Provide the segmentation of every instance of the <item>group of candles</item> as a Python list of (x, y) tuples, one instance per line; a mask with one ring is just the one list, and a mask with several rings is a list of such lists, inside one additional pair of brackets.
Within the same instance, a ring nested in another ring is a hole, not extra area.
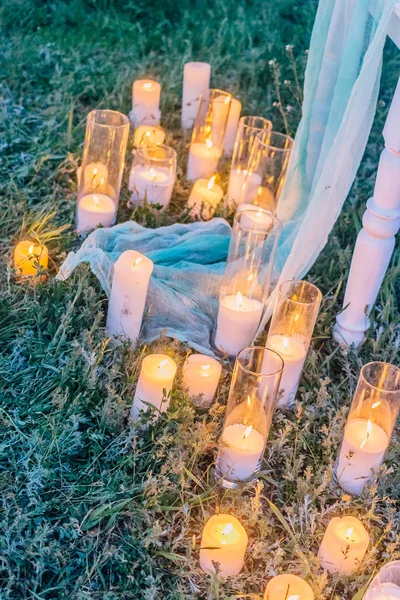
[[(260, 324), (269, 290), (281, 224), (275, 213), (292, 147), (292, 138), (272, 132), (270, 122), (260, 117), (240, 117), (241, 103), (222, 90), (210, 90), (210, 64), (189, 62), (184, 69), (182, 128), (187, 129), (194, 126), (188, 164), (188, 178), (195, 181), (188, 201), (192, 216), (210, 219), (223, 196), (223, 190), (216, 182), (215, 173), (221, 154), (233, 154), (227, 201), (239, 206), (235, 216), (225, 273), (221, 288), (214, 342), (215, 349), (236, 359), (216, 464), (216, 474), (223, 486), (231, 487), (254, 478), (260, 469), (275, 407), (289, 407), (294, 400), (313, 332), (321, 300), (319, 289), (304, 281), (289, 281), (280, 285), (265, 347), (250, 346)], [(336, 477), (343, 489), (350, 494), (360, 494), (382, 463), (398, 413), (400, 398), (400, 369), (386, 363), (371, 363), (363, 367), (351, 407), (336, 467)], [(129, 119), (115, 111), (92, 111), (88, 117), (82, 167), (78, 175), (77, 230), (88, 231), (100, 224), (109, 228), (115, 221), (129, 129)], [(160, 84), (150, 80), (140, 80), (133, 83), (133, 118), (136, 125), (134, 142), (136, 150), (128, 185), (136, 201), (146, 201), (168, 206), (176, 175), (176, 152), (164, 144), (165, 133), (160, 126)], [(110, 334), (127, 336), (134, 345), (139, 338), (153, 264), (149, 258), (132, 249), (121, 254), (115, 265), (107, 318), (107, 329)], [(248, 542), (246, 530), (232, 515), (215, 515), (204, 526), (199, 562), (205, 571), (213, 572), (217, 562), (221, 576), (233, 575), (241, 571)], [(363, 557), (369, 544), (369, 536), (361, 522), (353, 516), (330, 520), (319, 550), (321, 565), (330, 572), (353, 573)], [(155, 354), (144, 357), (131, 410), (131, 419), (136, 421), (141, 410), (151, 405), (160, 411), (166, 411), (177, 371), (177, 364), (169, 355)], [(221, 375), (221, 362), (208, 356), (193, 353), (185, 362), (182, 375), (183, 386), (192, 398), (202, 396), (205, 406), (213, 401)], [(48, 251), (44, 245), (23, 240), (14, 249), (14, 262), (19, 275), (31, 277), (48, 267)], [(311, 587), (295, 575), (284, 574), (271, 579), (264, 594), (267, 600), (310, 600), (314, 597)], [(396, 591), (388, 598), (400, 598)]]

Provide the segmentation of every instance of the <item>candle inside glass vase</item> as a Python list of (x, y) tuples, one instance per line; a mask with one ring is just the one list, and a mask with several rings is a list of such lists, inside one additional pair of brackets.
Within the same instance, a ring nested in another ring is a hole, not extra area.
[(176, 152), (170, 147), (163, 145), (148, 147), (144, 146), (137, 148), (131, 170), (129, 182), (129, 188), (132, 192), (131, 202), (134, 204), (142, 204), (146, 202), (149, 204), (158, 204), (165, 208), (168, 207), (172, 194), (176, 176)]
[(380, 362), (374, 362), (364, 366), (361, 371), (356, 391), (353, 398), (336, 467), (336, 475), (339, 483), (346, 492), (355, 495), (360, 495), (365, 485), (373, 480), (374, 475), (382, 464), (399, 411), (400, 401), (400, 369), (388, 363)]

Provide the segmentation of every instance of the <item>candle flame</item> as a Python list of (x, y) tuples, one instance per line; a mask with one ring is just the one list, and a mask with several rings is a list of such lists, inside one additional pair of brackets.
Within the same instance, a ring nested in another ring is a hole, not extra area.
[(211, 190), (214, 186), (216, 177), (217, 176), (213, 175), (208, 182), (207, 187), (207, 189)]
[(104, 185), (104, 180), (105, 182), (104, 178), (101, 178), (100, 183), (100, 185)]
[(155, 170), (154, 168), (150, 168), (150, 176), (152, 180), (154, 180), (156, 176)]
[(165, 359), (163, 360), (159, 363), (158, 368), (162, 368), (164, 366), (168, 363), (168, 359)]
[(236, 299), (237, 308), (238, 310), (241, 309), (242, 305), (243, 297), (241, 293), (239, 292), (237, 292)]
[(229, 523), (222, 529), (221, 534), (224, 535), (228, 535), (233, 531), (233, 527), (232, 523)]
[(98, 172), (98, 168), (94, 168), (93, 171), (93, 175), (96, 175)]
[(256, 216), (259, 218), (261, 218), (263, 214), (262, 211), (258, 210)]
[(286, 600), (299, 600), (300, 596), (301, 595), (292, 595)]
[(94, 194), (93, 199), (94, 203), (97, 205), (99, 204), (99, 200), (97, 196), (95, 195)]
[(247, 406), (250, 407), (252, 402), (251, 396), (249, 395), (248, 394), (247, 401)]
[(247, 439), (251, 432), (253, 428), (251, 425), (248, 427), (247, 427), (243, 435), (243, 439)]
[(29, 246), (28, 250), (28, 254), (33, 254), (34, 249), (34, 245), (33, 244)]
[(151, 134), (151, 132), (150, 131), (146, 131), (145, 134), (145, 135), (149, 137)]
[(143, 257), (140, 257), (136, 258), (133, 262), (133, 266), (137, 266), (143, 259)]
[(231, 101), (231, 96), (228, 96), (226, 97), (224, 102), (227, 104)]
[(289, 346), (289, 338), (285, 336), (283, 336), (283, 341), (284, 351), (286, 352), (288, 350)]
[(255, 275), (253, 273), (251, 274), (247, 277), (247, 281), (250, 282), (254, 279)]
[(353, 532), (353, 527), (349, 528), (346, 532), (346, 539), (349, 539)]
[(371, 434), (373, 425), (372, 426), (372, 422), (369, 420), (368, 419), (366, 431), (368, 437)]
[(208, 370), (212, 367), (209, 365), (202, 365), (202, 369), (204, 370)]
[(202, 365), (201, 370), (201, 375), (204, 377), (209, 377), (210, 375), (210, 370), (211, 366), (209, 365)]
[(371, 408), (373, 409), (377, 408), (380, 404), (382, 402), (378, 401), (374, 403)]
[(207, 138), (205, 141), (205, 143), (207, 147), (207, 148), (211, 148), (213, 145), (213, 143), (211, 139)]
[(145, 83), (143, 84), (143, 88), (148, 90), (152, 88), (152, 83), (150, 82)]

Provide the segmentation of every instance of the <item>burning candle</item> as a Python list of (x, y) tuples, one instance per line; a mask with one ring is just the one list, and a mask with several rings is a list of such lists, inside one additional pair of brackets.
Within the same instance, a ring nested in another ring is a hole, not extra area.
[(183, 368), (183, 386), (188, 392), (191, 398), (202, 395), (203, 404), (209, 404), (213, 401), (220, 377), (222, 369), (221, 365), (218, 361), (211, 357), (199, 354), (193, 354), (186, 359)]
[(284, 367), (280, 387), (281, 387), (277, 406), (282, 407), (289, 406), (297, 389), (302, 372), (304, 363), (307, 353), (303, 342), (293, 337), (276, 334), (268, 337), (266, 346), (276, 351), (281, 356), (284, 361)]
[(97, 161), (96, 163), (91, 163), (86, 166), (84, 170), (84, 185), (89, 187), (93, 190), (97, 188), (102, 187), (107, 184), (108, 178), (108, 169), (106, 165)]
[(333, 518), (329, 523), (319, 549), (318, 556), (321, 561), (321, 566), (330, 573), (339, 573), (347, 575), (354, 573), (363, 559), (369, 544), (369, 535), (362, 523), (357, 518), (350, 516)]
[(227, 295), (222, 298), (219, 305), (215, 342), (216, 347), (231, 356), (235, 355), (252, 341), (259, 325), (263, 310), (263, 302), (243, 296), (240, 291), (235, 294)]
[(175, 176), (167, 167), (157, 167), (137, 166), (132, 169), (129, 187), (133, 192), (133, 201), (145, 201), (150, 204), (161, 204), (164, 208), (168, 206), (171, 198), (175, 180)]
[(107, 317), (107, 329), (110, 335), (126, 335), (135, 346), (140, 332), (150, 277), (153, 270), (153, 262), (145, 256), (134, 250), (127, 250), (121, 254), (115, 264)]
[(211, 66), (203, 62), (189, 62), (184, 65), (183, 86), (182, 109), (181, 124), (183, 129), (188, 129), (192, 128), (197, 114), (200, 94), (209, 89), (210, 83)]
[(225, 155), (232, 155), (233, 150), (237, 133), (239, 120), (242, 107), (240, 101), (232, 97), (230, 109), (228, 119), (226, 126), (223, 149)]
[(156, 146), (164, 143), (165, 137), (166, 135), (164, 130), (160, 127), (149, 125), (141, 125), (135, 129), (134, 138), (134, 146), (137, 147), (144, 145), (147, 146)]
[(153, 125), (158, 126), (160, 121), (161, 114), (159, 109), (161, 86), (158, 82), (151, 80), (137, 80), (133, 83), (132, 92), (132, 108), (134, 115), (134, 120), (137, 125)]
[(37, 275), (39, 268), (43, 269), (47, 269), (48, 265), (48, 248), (44, 245), (36, 244), (28, 240), (24, 240), (17, 244), (14, 250), (14, 266), (18, 275), (23, 276), (32, 277)]
[[(224, 477), (231, 481), (244, 481), (250, 479), (259, 470), (264, 451), (266, 439), (251, 425), (247, 426), (242, 423), (235, 423), (224, 428), (221, 440), (221, 446), (218, 455), (218, 471)], [(249, 397), (247, 401), (252, 401)]]
[(373, 471), (377, 471), (381, 465), (387, 448), (389, 444), (389, 438), (384, 429), (370, 420), (359, 418), (355, 418), (348, 421), (345, 428), (344, 437), (339, 456), (337, 468), (337, 474), (338, 480), (342, 488), (348, 493), (357, 495), (361, 494), (362, 490), (366, 483), (372, 479)]
[(391, 561), (385, 564), (375, 576), (372, 580), (363, 597), (363, 600), (400, 600), (400, 561)]
[(314, 594), (310, 585), (300, 577), (290, 574), (282, 574), (272, 578), (268, 583), (265, 591), (264, 600), (314, 600)]
[(205, 572), (212, 573), (216, 572), (215, 567), (213, 563), (218, 563), (218, 573), (223, 577), (227, 577), (237, 575), (241, 570), (244, 564), (244, 558), (248, 543), (248, 537), (244, 528), (238, 520), (231, 515), (225, 514), (219, 514), (211, 517), (205, 525), (202, 536), (200, 552), (200, 566)]
[(101, 193), (91, 193), (85, 195), (78, 199), (77, 210), (77, 232), (83, 232), (93, 230), (98, 226), (109, 227), (111, 226), (115, 218), (116, 212), (116, 206), (112, 198), (105, 194)]
[(174, 360), (168, 356), (163, 354), (155, 354), (146, 356), (143, 360), (131, 411), (131, 419), (137, 419), (140, 409), (147, 409), (146, 403), (151, 404), (157, 408), (161, 412), (165, 411), (169, 405), (169, 396), (174, 380), (176, 374), (177, 366)]
[(265, 211), (254, 205), (246, 205), (246, 209), (240, 212), (244, 212), (241, 222), (242, 226), (246, 228), (251, 230), (255, 230), (259, 232), (268, 231), (270, 230), (273, 224), (273, 220), (272, 215)]
[(214, 175), (209, 180), (205, 179), (199, 179), (195, 182), (190, 194), (188, 202), (188, 206), (190, 209), (190, 215), (194, 218), (198, 217), (207, 220), (211, 219), (215, 212), (215, 210), (223, 196), (223, 190), (219, 185), (215, 183), (216, 176)]
[(256, 173), (249, 173), (247, 169), (243, 169), (240, 166), (236, 169), (232, 169), (230, 173), (227, 194), (227, 202), (232, 208), (235, 206), (240, 206), (244, 203), (246, 204), (246, 208), (252, 205), (252, 200), (256, 197), (258, 188), (259, 188), (261, 181), (261, 176)]
[(203, 178), (209, 179), (217, 169), (219, 159), (222, 153), (222, 150), (214, 145), (211, 139), (207, 138), (204, 143), (198, 142), (191, 144), (190, 148), (188, 165), (187, 178), (192, 181)]

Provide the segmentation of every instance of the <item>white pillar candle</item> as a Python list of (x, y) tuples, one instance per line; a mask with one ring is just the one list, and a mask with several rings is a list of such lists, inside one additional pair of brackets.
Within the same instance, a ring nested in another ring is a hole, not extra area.
[(149, 125), (141, 125), (135, 129), (134, 138), (134, 146), (137, 147), (144, 145), (145, 146), (155, 146), (163, 144), (166, 136), (165, 131), (160, 127)]
[(236, 518), (230, 515), (224, 514), (219, 514), (211, 517), (205, 525), (202, 535), (200, 554), (200, 566), (205, 572), (212, 573), (216, 572), (213, 562), (219, 564), (219, 575), (226, 577), (237, 575), (241, 570), (244, 564), (244, 558), (248, 543), (248, 537), (244, 528)]
[(112, 198), (105, 194), (101, 193), (89, 193), (79, 199), (77, 205), (77, 231), (80, 232), (89, 231), (94, 229), (98, 226), (109, 227), (112, 225), (116, 215), (116, 206)]
[(264, 600), (314, 600), (314, 594), (312, 589), (308, 583), (301, 578), (295, 575), (285, 573), (274, 577), (268, 582), (265, 592)]
[[(169, 402), (168, 396), (172, 388), (177, 368), (175, 361), (167, 355), (161, 354), (155, 354), (144, 357), (131, 410), (131, 418), (136, 419), (141, 409), (147, 409), (146, 403), (151, 404), (163, 413), (168, 408)], [(164, 389), (166, 394), (166, 399), (164, 396)]]
[(220, 301), (217, 321), (217, 325), (215, 339), (215, 346), (220, 350), (232, 356), (234, 356), (242, 349), (249, 345), (253, 339), (259, 325), (263, 310), (263, 305), (260, 301), (243, 296), (239, 291), (237, 294), (227, 295)]
[(220, 148), (214, 146), (210, 139), (206, 139), (205, 143), (197, 142), (191, 144), (190, 148), (188, 164), (187, 176), (187, 180), (194, 181), (201, 178), (209, 179), (217, 169), (218, 163), (222, 152)]
[(237, 168), (230, 171), (227, 195), (227, 201), (230, 206), (239, 205), (242, 203), (250, 204), (257, 194), (257, 191), (261, 183), (261, 176), (256, 173), (250, 173), (246, 179), (248, 172), (246, 169)]
[(224, 154), (228, 155), (232, 154), (235, 142), (242, 106), (239, 100), (232, 97), (231, 102), (224, 140), (224, 144), (223, 148)]
[(263, 436), (251, 426), (248, 426), (242, 423), (236, 423), (226, 427), (222, 433), (221, 444), (218, 455), (218, 471), (225, 477), (232, 481), (244, 481), (249, 479), (258, 471), (263, 454), (265, 445), (265, 440)]
[(387, 448), (389, 444), (389, 438), (383, 428), (369, 420), (360, 418), (356, 418), (348, 421), (345, 428), (343, 440), (339, 456), (336, 472), (339, 483), (344, 490), (351, 494), (357, 495), (361, 494), (363, 487), (372, 479), (373, 471), (377, 471), (381, 465)]
[(193, 354), (186, 359), (183, 368), (183, 386), (188, 392), (191, 398), (202, 395), (203, 404), (209, 404), (213, 401), (218, 384), (220, 379), (222, 368), (221, 364), (213, 358), (205, 355), (197, 354)]
[(275, 334), (268, 337), (266, 343), (266, 347), (276, 351), (282, 358), (284, 362), (284, 366), (282, 374), (278, 399), (277, 407), (281, 408), (289, 406), (293, 401), (299, 382), (307, 353), (304, 344), (297, 338)]
[(372, 588), (367, 590), (364, 596), (363, 595), (363, 600), (400, 600), (400, 587), (394, 583), (390, 582), (383, 582), (377, 587)]
[[(246, 212), (241, 219), (241, 225), (246, 228), (263, 232), (264, 231), (269, 231), (273, 225), (274, 221), (270, 215), (264, 212), (260, 207), (253, 205), (247, 205)], [(244, 212), (244, 208), (243, 210), (238, 212)]]
[(110, 335), (126, 335), (135, 345), (139, 336), (142, 322), (150, 276), (153, 270), (153, 262), (145, 256), (134, 250), (128, 250), (123, 252), (115, 263), (106, 326)]
[(133, 191), (133, 200), (143, 201), (145, 198), (148, 204), (161, 204), (164, 208), (168, 206), (171, 198), (175, 179), (174, 175), (167, 167), (150, 167), (139, 165), (133, 167), (131, 171), (129, 183), (129, 189)]
[(188, 129), (192, 128), (197, 114), (199, 97), (201, 93), (209, 89), (210, 83), (211, 65), (201, 62), (189, 62), (184, 65), (183, 86), (182, 109), (181, 121), (182, 129)]
[(89, 186), (92, 190), (103, 185), (107, 184), (108, 178), (108, 169), (106, 165), (97, 161), (96, 163), (91, 163), (86, 166), (84, 172), (84, 185)]
[(151, 80), (137, 80), (133, 83), (132, 90), (132, 111), (133, 109), (135, 123), (139, 125), (159, 125), (160, 119), (160, 113), (159, 106), (160, 100), (161, 86), (158, 82)]
[(339, 573), (349, 575), (355, 572), (358, 568), (367, 550), (369, 543), (369, 535), (362, 523), (357, 518), (350, 516), (345, 516), (341, 518), (337, 517), (332, 519), (329, 523), (319, 549), (318, 556), (321, 561), (321, 566), (330, 573)]
[(204, 220), (208, 220), (212, 218), (215, 212), (215, 210), (223, 196), (223, 190), (219, 185), (215, 183), (215, 176), (213, 176), (208, 180), (203, 178), (196, 181), (191, 191), (188, 202), (188, 206), (190, 209), (190, 215), (194, 218), (201, 218)]

